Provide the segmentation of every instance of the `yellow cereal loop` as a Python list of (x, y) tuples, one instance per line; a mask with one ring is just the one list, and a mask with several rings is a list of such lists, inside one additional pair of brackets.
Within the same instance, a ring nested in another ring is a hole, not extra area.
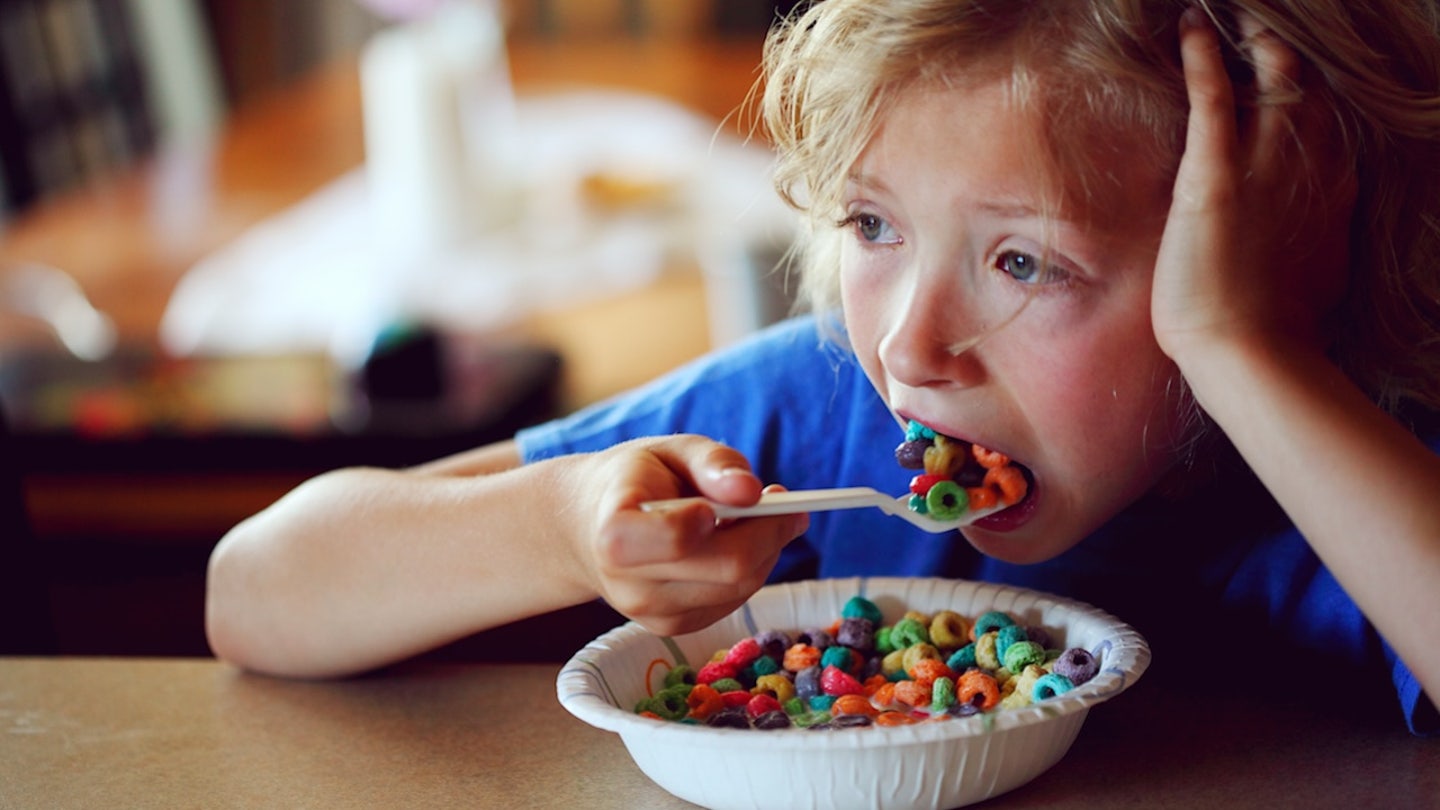
[(991, 630), (976, 639), (976, 662), (979, 667), (993, 672), (1002, 668), (1002, 664), (999, 659), (996, 644), (999, 632)]
[(1038, 665), (1029, 665), (1018, 675), (1012, 678), (1010, 682), (1010, 692), (1002, 698), (1001, 705), (1006, 708), (1018, 708), (1029, 705), (1033, 702), (1033, 696), (1035, 684), (1046, 672)]
[(957, 612), (950, 610), (942, 610), (934, 615), (929, 627), (931, 641), (934, 645), (943, 650), (953, 650), (964, 646), (969, 643), (969, 629), (967, 620)]
[(928, 626), (931, 621), (931, 617), (926, 613), (913, 609), (907, 611), (902, 618), (906, 618), (914, 620), (923, 626)]
[(768, 694), (773, 695), (779, 703), (783, 704), (795, 696), (795, 689), (793, 683), (783, 675), (776, 673), (757, 677), (755, 686), (751, 691), (751, 695)]
[(902, 667), (904, 671), (910, 672), (918, 661), (925, 659), (932, 659), (943, 660), (939, 650), (931, 644), (919, 643), (911, 646), (902, 651)]
[(881, 670), (885, 675), (890, 676), (906, 670), (904, 663), (904, 658), (907, 650), (896, 650), (885, 655), (881, 663)]

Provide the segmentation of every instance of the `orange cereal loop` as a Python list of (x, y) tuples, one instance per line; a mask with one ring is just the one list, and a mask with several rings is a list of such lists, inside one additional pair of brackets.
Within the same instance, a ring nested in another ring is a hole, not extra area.
[(981, 486), (979, 487), (966, 487), (966, 492), (970, 509), (979, 510), (992, 508), (1000, 502), (1000, 494), (994, 487)]
[(849, 714), (858, 714), (874, 717), (879, 711), (873, 706), (868, 698), (862, 695), (850, 694), (841, 696), (835, 700), (831, 707), (831, 713), (836, 715)]
[(1000, 687), (994, 677), (979, 670), (969, 670), (960, 676), (956, 683), (956, 691), (957, 703), (973, 705), (982, 711), (988, 711), (998, 705), (1001, 699)]
[(812, 666), (818, 665), (822, 656), (820, 651), (815, 647), (801, 643), (797, 643), (785, 651), (783, 658), (782, 667), (788, 671), (798, 673)]
[(912, 724), (918, 721), (915, 718), (902, 711), (891, 710), (880, 712), (874, 719), (875, 724), (881, 726), (896, 726)]
[(993, 469), (1003, 467), (1010, 463), (1010, 458), (1006, 455), (997, 451), (993, 451), (978, 445), (971, 445), (972, 457), (983, 467), (989, 469)]
[(954, 673), (946, 663), (938, 659), (925, 658), (917, 661), (908, 673), (914, 681), (928, 687), (932, 687), (935, 680), (940, 677), (954, 677)]
[(927, 707), (932, 701), (932, 690), (930, 685), (911, 680), (895, 682), (894, 698), (896, 702), (913, 707)]
[(725, 703), (719, 692), (707, 684), (696, 684), (685, 699), (689, 710), (688, 716), (699, 720), (703, 720), (724, 708)]
[(883, 674), (877, 673), (864, 680), (862, 684), (865, 696), (872, 696), (884, 685), (890, 683), (888, 677)]
[(880, 706), (888, 706), (892, 705), (896, 702), (895, 695), (895, 690), (896, 682), (891, 682), (887, 680), (887, 682), (879, 686), (870, 697), (874, 703)]
[(999, 492), (1001, 501), (1008, 506), (1013, 505), (1023, 499), (1028, 490), (1028, 483), (1023, 474), (1017, 467), (1007, 466), (988, 470), (983, 481), (985, 487), (995, 487)]
[(953, 610), (942, 610), (934, 615), (930, 624), (929, 631), (932, 644), (938, 648), (952, 650), (964, 646), (968, 641), (969, 626), (963, 616)]
[(837, 637), (843, 622), (843, 619), (836, 619), (826, 630), (827, 634), (833, 638)]

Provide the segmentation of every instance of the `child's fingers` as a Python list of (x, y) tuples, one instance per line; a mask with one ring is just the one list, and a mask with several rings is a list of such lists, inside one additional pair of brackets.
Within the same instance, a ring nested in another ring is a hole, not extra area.
[(735, 505), (752, 505), (760, 496), (762, 484), (753, 473), (745, 456), (732, 448), (710, 439), (698, 436), (672, 437), (657, 444), (650, 450), (680, 478), (689, 482), (698, 493), (714, 500)]
[[(1304, 100), (1301, 82), (1303, 63), (1299, 55), (1282, 41), (1274, 32), (1265, 27), (1251, 14), (1241, 13), (1238, 18), (1242, 41), (1241, 47), (1249, 56), (1254, 66), (1256, 87), (1260, 103), (1255, 115), (1253, 154), (1258, 157), (1285, 153), (1284, 144), (1297, 136), (1293, 116)], [(1266, 166), (1257, 166), (1253, 169), (1265, 170)], [(1286, 167), (1275, 167), (1283, 171)]]
[[(1233, 161), (1238, 141), (1233, 90), (1221, 56), (1219, 35), (1212, 23), (1199, 8), (1192, 6), (1182, 14), (1180, 29), (1180, 49), (1190, 111), (1188, 118), (1186, 144), (1182, 172), (1188, 164), (1196, 169), (1190, 175), (1197, 180), (1214, 174), (1205, 167), (1228, 166)], [(1199, 189), (1184, 189), (1191, 193)]]

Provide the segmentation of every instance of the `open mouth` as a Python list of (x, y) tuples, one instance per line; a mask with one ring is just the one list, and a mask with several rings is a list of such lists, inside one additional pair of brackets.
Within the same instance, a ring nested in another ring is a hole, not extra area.
[(1032, 472), (1003, 454), (970, 442), (947, 436), (912, 420), (907, 427), (905, 440), (895, 449), (895, 458), (902, 468), (920, 471), (911, 480), (909, 505), (912, 510), (942, 520), (957, 519), (969, 512), (993, 512), (1022, 503), (1030, 492), (1034, 480)]

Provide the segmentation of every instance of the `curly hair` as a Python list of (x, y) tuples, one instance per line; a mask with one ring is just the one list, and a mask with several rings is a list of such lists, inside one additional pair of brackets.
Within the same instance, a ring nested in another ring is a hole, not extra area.
[[(1016, 109), (1039, 115), (1034, 154), (1053, 178), (1061, 201), (1103, 208), (1117, 181), (1101, 172), (1094, 151), (1099, 145), (1122, 150), (1168, 183), (1183, 152), (1188, 104), (1178, 52), (1178, 21), (1192, 0), (819, 0), (781, 22), (766, 41), (761, 122), (777, 151), (775, 186), (809, 226), (796, 248), (801, 296), (816, 312), (834, 311), (838, 305), (838, 222), (845, 181), (901, 89), (928, 82), (955, 85), (979, 75), (1007, 80)], [(1349, 290), (1336, 316), (1332, 355), (1343, 370), (1381, 406), (1394, 413), (1409, 404), (1440, 411), (1440, 11), (1433, 0), (1194, 0), (1228, 35), (1227, 56), (1240, 105), (1286, 104), (1294, 98), (1260, 98), (1236, 35), (1235, 16), (1246, 11), (1302, 56), (1312, 77), (1305, 92), (1321, 92), (1336, 118), (1359, 185), (1352, 227)]]

